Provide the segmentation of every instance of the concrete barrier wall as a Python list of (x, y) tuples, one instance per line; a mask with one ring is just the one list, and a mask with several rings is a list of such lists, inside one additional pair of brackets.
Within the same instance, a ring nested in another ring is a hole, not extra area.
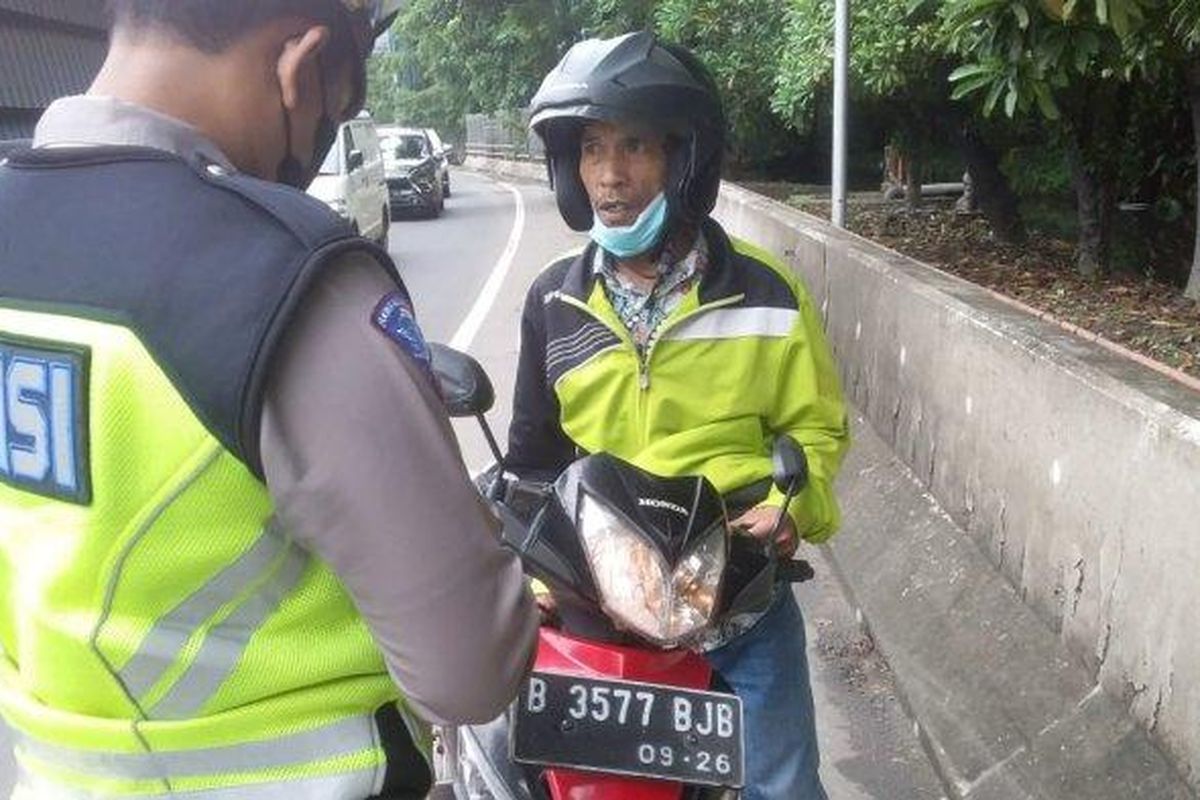
[[(1200, 539), (1200, 394), (1158, 373), (1003, 302), (989, 292), (739, 187), (724, 185), (715, 215), (731, 233), (777, 253), (801, 273), (823, 314), (849, 398), (948, 512), (1112, 695), (1125, 701), (1133, 714), (1172, 755), (1193, 787), (1200, 786)], [(517, 179), (545, 180), (541, 163), (468, 159), (468, 165)], [(847, 575), (850, 586), (871, 576)]]
[(1194, 787), (1200, 779), (1200, 393), (999, 300), (989, 292), (738, 187), (724, 187), (716, 214), (730, 232), (786, 257), (803, 276), (825, 314), (829, 338), (841, 366), (847, 395), (964, 530), (971, 534), (1024, 597), (1059, 632), (1073, 651), (1177, 759)]

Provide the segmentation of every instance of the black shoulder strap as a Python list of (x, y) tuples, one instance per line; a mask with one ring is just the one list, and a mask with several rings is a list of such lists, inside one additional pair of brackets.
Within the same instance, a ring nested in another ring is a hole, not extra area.
[(18, 151), (0, 166), (0, 295), (4, 303), (113, 322), (133, 330), (209, 430), (260, 478), (259, 421), (268, 366), (291, 315), (321, 269), (352, 250), (366, 253), (399, 284), (399, 277), (386, 251), (360, 238), (322, 203), (292, 189), (184, 161), (161, 151), (138, 148), (74, 148)]

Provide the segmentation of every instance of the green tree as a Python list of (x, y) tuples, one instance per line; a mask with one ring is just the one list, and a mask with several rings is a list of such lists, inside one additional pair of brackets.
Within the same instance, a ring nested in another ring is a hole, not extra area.
[(371, 106), (378, 118), (436, 127), (461, 136), (466, 114), (508, 111), (525, 107), (545, 75), (571, 44), (588, 35), (610, 35), (650, 25), (655, 0), (440, 0), (410, 0), (391, 31), (397, 52), (377, 55), (372, 60)]
[(1127, 115), (1131, 75), (1136, 68), (1124, 39), (1145, 16), (1146, 0), (947, 0), (943, 12), (951, 46), (966, 62), (951, 74), (956, 97), (977, 97), (986, 116), (1001, 107), (1009, 118), (1034, 112), (1056, 125), (1051, 129), (1063, 137), (1069, 154), (1079, 225), (1077, 268), (1083, 275), (1094, 276), (1107, 269), (1122, 151), (1119, 137), (1130, 121)]
[[(938, 114), (946, 108), (947, 92), (938, 76), (946, 73), (938, 39), (937, 0), (901, 2), (894, 0), (862, 0), (851, 5), (853, 38), (850, 56), (851, 82), (859, 101), (873, 103), (887, 118), (893, 142), (901, 148), (908, 162), (906, 196), (911, 208), (921, 202), (920, 189), (925, 173), (924, 165), (936, 142)], [(775, 79), (774, 110), (799, 124), (818, 96), (824, 97), (832, 81), (834, 6), (833, 0), (796, 0), (788, 11), (782, 53)]]
[[(1192, 264), (1185, 294), (1193, 299), (1200, 299), (1200, 5), (1193, 0), (1145, 0), (1144, 13), (1131, 24), (1121, 27), (1114, 24), (1114, 30), (1119, 31), (1129, 61), (1153, 98), (1153, 111), (1160, 113), (1172, 102), (1175, 87), (1183, 86), (1187, 110), (1179, 113), (1190, 118), (1193, 136), (1191, 142), (1192, 169), (1195, 173), (1195, 200), (1196, 223)], [(1178, 158), (1171, 147), (1167, 153), (1159, 144), (1150, 155), (1155, 167), (1147, 171), (1151, 173), (1162, 171), (1156, 168), (1167, 158)], [(1154, 126), (1154, 121), (1144, 111), (1137, 116), (1142, 129)], [(1154, 131), (1141, 130), (1140, 134), (1152, 139)], [(1182, 166), (1176, 161), (1175, 172)], [(1174, 197), (1166, 198), (1174, 204)]]
[(1169, 16), (1168, 29), (1183, 63), (1183, 70), (1186, 77), (1191, 112), (1196, 160), (1196, 193), (1195, 198), (1196, 224), (1194, 253), (1190, 274), (1184, 295), (1200, 303), (1200, 4), (1193, 0), (1172, 0), (1167, 9)]
[(771, 115), (772, 86), (783, 40), (779, 35), (785, 23), (789, 5), (788, 0), (659, 0), (654, 17), (655, 30), (664, 38), (688, 47), (708, 66), (720, 88), (730, 125), (732, 147), (737, 160), (761, 163), (769, 158), (786, 141), (785, 132)]
[[(980, 205), (998, 239), (1015, 243), (1025, 236), (1016, 198), (999, 166), (1000, 160), (984, 126), (980, 126), (966, 107), (952, 102), (947, 78), (952, 66), (939, 15), (943, 0), (859, 0), (852, 5), (851, 80), (859, 106), (868, 105), (885, 118), (893, 142), (903, 149), (909, 164), (906, 194), (910, 208), (920, 204), (920, 188), (925, 172), (923, 165), (932, 152), (950, 142), (959, 152), (973, 179)], [(774, 81), (773, 110), (799, 127), (805, 124), (816, 101), (827, 96), (832, 77), (832, 38), (834, 3), (830, 0), (795, 0), (788, 11), (783, 46)]]
[(463, 114), (524, 107), (543, 76), (570, 43), (577, 39), (584, 24), (591, 19), (588, 6), (566, 0), (512, 0), (500, 4), (486, 0), (412, 0), (403, 10), (392, 31), (401, 56), (399, 60), (376, 57), (382, 70), (412, 69), (420, 78), (415, 85), (405, 87), (380, 75), (381, 92), (394, 94), (406, 114), (422, 113), (421, 103), (431, 103), (442, 117), (453, 113), (460, 121)]
[[(955, 72), (959, 93), (982, 95), (986, 113), (1002, 101), (1009, 117), (1035, 108), (1050, 121), (1062, 119), (1068, 140), (1080, 217), (1080, 269), (1086, 274), (1104, 266), (1113, 205), (1114, 176), (1140, 154), (1130, 153), (1123, 133), (1147, 122), (1128, 116), (1130, 87), (1140, 78), (1140, 90), (1161, 96), (1160, 85), (1183, 79), (1188, 89), (1196, 158), (1200, 164), (1200, 3), (1188, 0), (1046, 0), (1039, 9), (999, 0), (987, 3), (986, 36), (967, 31), (960, 39), (979, 59)], [(1200, 172), (1197, 168), (1196, 223), (1193, 262), (1185, 294), (1200, 300)], [(979, 11), (960, 1), (958, 24), (980, 25)]]
[(653, 27), (655, 10), (660, 3), (656, 0), (587, 0), (579, 3), (579, 16), (586, 22), (582, 32), (587, 36), (609, 37), (633, 31), (648, 30)]

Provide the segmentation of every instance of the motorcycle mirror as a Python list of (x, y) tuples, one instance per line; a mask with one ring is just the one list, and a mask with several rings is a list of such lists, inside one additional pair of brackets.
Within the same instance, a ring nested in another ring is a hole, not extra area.
[(785, 435), (777, 438), (774, 443), (772, 456), (774, 484), (780, 491), (790, 495), (800, 491), (808, 482), (808, 464), (803, 448), (790, 437)]
[(491, 409), (495, 400), (494, 389), (483, 367), (471, 356), (438, 343), (430, 343), (433, 371), (436, 378), (448, 413), (452, 417), (479, 417)]

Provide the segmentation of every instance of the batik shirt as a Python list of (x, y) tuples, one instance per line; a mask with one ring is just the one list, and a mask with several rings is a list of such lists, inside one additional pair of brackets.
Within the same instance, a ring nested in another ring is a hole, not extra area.
[(602, 280), (609, 300), (621, 321), (629, 331), (640, 357), (644, 360), (663, 323), (679, 305), (702, 275), (708, 260), (708, 248), (703, 236), (698, 233), (691, 248), (681, 259), (671, 254), (670, 248), (666, 248), (657, 265), (658, 278), (652, 288), (647, 289), (619, 271), (615, 259), (600, 247), (596, 249), (595, 271)]

